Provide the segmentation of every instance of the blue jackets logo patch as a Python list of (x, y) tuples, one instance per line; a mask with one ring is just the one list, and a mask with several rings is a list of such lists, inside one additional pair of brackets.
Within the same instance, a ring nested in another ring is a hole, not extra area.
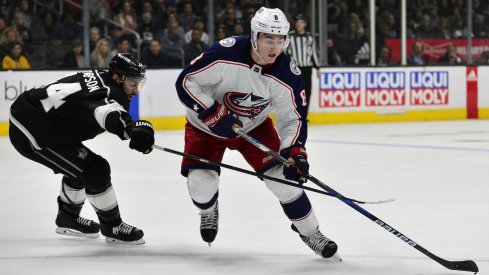
[(236, 43), (236, 39), (232, 37), (228, 37), (228, 38), (223, 39), (219, 41), (220, 45), (224, 46), (225, 47), (231, 47)]
[(296, 75), (300, 75), (301, 74), (301, 70), (298, 67), (296, 63), (292, 60), (290, 62), (290, 69), (292, 73)]
[(228, 108), (234, 113), (240, 116), (245, 117), (252, 119), (261, 113), (269, 104), (270, 99), (265, 99), (259, 96), (253, 95), (253, 93), (229, 92), (224, 95), (224, 105)]

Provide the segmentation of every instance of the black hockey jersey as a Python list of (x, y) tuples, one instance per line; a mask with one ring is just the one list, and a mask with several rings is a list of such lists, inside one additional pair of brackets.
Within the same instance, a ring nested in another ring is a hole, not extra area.
[(122, 139), (130, 139), (126, 126), (132, 121), (128, 111), (130, 102), (121, 86), (114, 84), (107, 71), (92, 70), (92, 71), (78, 72), (67, 76), (41, 88), (35, 88), (21, 94), (12, 105), (10, 111), (10, 122), (20, 129), (29, 140), (35, 149), (71, 145), (93, 138), (106, 130), (117, 135)]

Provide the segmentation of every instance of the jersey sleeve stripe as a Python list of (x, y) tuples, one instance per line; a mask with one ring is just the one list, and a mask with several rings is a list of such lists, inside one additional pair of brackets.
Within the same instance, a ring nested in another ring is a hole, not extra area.
[(112, 112), (116, 111), (120, 113), (122, 111), (126, 112), (125, 111), (121, 105), (115, 102), (106, 105), (103, 105), (98, 107), (94, 110), (94, 114), (95, 118), (102, 129), (106, 130), (106, 118), (109, 113)]
[(22, 132), (28, 139), (35, 149), (40, 150), (42, 149), (37, 143), (35, 139), (29, 131), (19, 122), (10, 114), (9, 118), (10, 120), (18, 129), (22, 131)]

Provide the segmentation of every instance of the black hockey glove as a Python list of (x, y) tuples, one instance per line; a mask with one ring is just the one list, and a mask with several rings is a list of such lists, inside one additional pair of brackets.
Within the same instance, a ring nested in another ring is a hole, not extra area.
[(227, 138), (234, 138), (238, 135), (234, 132), (233, 127), (234, 125), (238, 125), (239, 127), (243, 126), (242, 122), (230, 112), (229, 112), (227, 108), (216, 101), (210, 108), (199, 114), (199, 119), (201, 119), (203, 123), (209, 127), (210, 131), (219, 136)]
[(300, 146), (292, 146), (282, 150), (281, 154), (284, 158), (288, 159), (291, 164), (284, 167), (283, 173), (286, 179), (292, 180), (294, 181), (298, 181), (302, 183), (306, 182), (306, 178), (309, 174), (309, 164), (307, 160), (307, 154), (305, 148)]
[(146, 154), (150, 153), (153, 149), (152, 146), (155, 142), (154, 133), (153, 127), (151, 123), (145, 120), (137, 120), (128, 125), (131, 139), (129, 143), (130, 148)]

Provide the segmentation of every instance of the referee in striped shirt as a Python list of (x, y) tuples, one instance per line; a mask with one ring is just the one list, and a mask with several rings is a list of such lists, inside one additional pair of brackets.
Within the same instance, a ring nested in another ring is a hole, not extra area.
[(287, 53), (299, 67), (304, 78), (304, 86), (306, 94), (307, 110), (309, 110), (309, 101), (311, 94), (312, 68), (316, 68), (317, 77), (320, 77), (319, 67), (320, 67), (316, 46), (315, 38), (310, 32), (306, 32), (306, 28), (307, 24), (303, 15), (298, 13), (295, 18), (295, 30), (289, 32), (290, 43), (287, 49)]

